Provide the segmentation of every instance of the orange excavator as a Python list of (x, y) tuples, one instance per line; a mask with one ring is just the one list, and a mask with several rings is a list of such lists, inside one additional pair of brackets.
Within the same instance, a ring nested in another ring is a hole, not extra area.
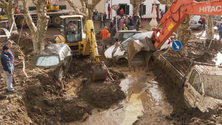
[(147, 38), (145, 42), (148, 47), (147, 46), (145, 50), (144, 47), (138, 47), (139, 44), (135, 45), (135, 41), (131, 41), (129, 42), (127, 51), (128, 57), (128, 63), (129, 67), (137, 66), (146, 65), (146, 68), (148, 68), (148, 63), (150, 59), (150, 58), (155, 51), (160, 49), (165, 42), (185, 19), (189, 14), (196, 15), (222, 15), (222, 0), (207, 1), (203, 2), (198, 2), (194, 0), (174, 0), (174, 1), (171, 6), (160, 21), (160, 27), (162, 24), (162, 28), (155, 28), (153, 29), (153, 33), (150, 38)]

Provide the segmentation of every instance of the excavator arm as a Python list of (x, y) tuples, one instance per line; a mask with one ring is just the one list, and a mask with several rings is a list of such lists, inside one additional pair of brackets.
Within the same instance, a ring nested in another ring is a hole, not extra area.
[[(160, 49), (161, 47), (165, 42), (179, 26), (185, 19), (189, 14), (196, 15), (222, 15), (222, 0), (209, 1), (203, 2), (197, 2), (194, 0), (174, 0), (173, 4), (172, 5), (168, 10), (161, 20), (160, 23), (162, 25), (162, 29), (159, 28), (153, 29), (153, 34), (151, 37), (152, 40), (156, 49)], [(161, 35), (157, 36), (157, 34), (159, 31)]]
[[(130, 68), (133, 67), (144, 67), (144, 63), (147, 71), (148, 69), (148, 63), (152, 55), (156, 50), (160, 50), (162, 46), (172, 34), (179, 26), (184, 21), (186, 17), (190, 14), (195, 15), (193, 14), (200, 15), (222, 15), (222, 0), (218, 0), (202, 2), (198, 2), (194, 0), (174, 0), (173, 4), (171, 6), (165, 14), (161, 20), (160, 23), (159, 27), (162, 26), (162, 28), (154, 28), (152, 34), (150, 38), (146, 39), (146, 44), (142, 44), (135, 41), (130, 41), (128, 45), (127, 53), (128, 57), (128, 64)], [(149, 47), (144, 47), (144, 46), (148, 46)]]

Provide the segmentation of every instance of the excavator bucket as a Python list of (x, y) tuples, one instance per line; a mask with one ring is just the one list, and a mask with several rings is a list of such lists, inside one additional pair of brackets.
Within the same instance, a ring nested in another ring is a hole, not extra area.
[(94, 66), (92, 66), (92, 77), (91, 75), (92, 81), (102, 81), (106, 80), (106, 79), (108, 75), (107, 76), (108, 71), (106, 70), (108, 70), (106, 66), (98, 63)]
[(141, 68), (145, 70), (146, 72), (148, 69), (148, 63), (151, 57), (155, 50), (155, 48), (152, 43), (151, 39), (147, 38), (143, 40), (132, 40), (128, 43), (127, 50), (128, 61), (128, 65), (131, 71), (131, 68), (133, 68), (135, 72), (136, 69), (137, 67), (140, 71)]

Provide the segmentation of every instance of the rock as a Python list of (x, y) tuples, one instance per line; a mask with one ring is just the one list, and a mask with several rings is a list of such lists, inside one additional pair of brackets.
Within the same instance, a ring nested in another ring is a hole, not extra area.
[(17, 109), (18, 112), (22, 112), (21, 111), (20, 107), (19, 109)]
[(45, 112), (47, 115), (54, 116), (55, 115), (55, 111), (54, 110), (50, 110)]
[(41, 108), (37, 107), (33, 107), (32, 106), (31, 111), (36, 113), (40, 115), (42, 114), (42, 112)]
[(77, 73), (74, 75), (74, 78), (76, 78), (82, 75), (83, 73), (81, 71)]
[(173, 117), (169, 116), (164, 117), (168, 120), (173, 120)]
[(44, 103), (49, 106), (54, 106), (55, 102), (52, 100), (43, 100), (43, 104)]
[(87, 113), (86, 112), (80, 121), (83, 122), (89, 117), (89, 114)]
[(118, 76), (120, 78), (125, 78), (124, 74), (120, 71), (115, 70), (111, 69), (108, 70), (114, 75)]
[(81, 81), (82, 85), (83, 84), (89, 79), (85, 78), (82, 78)]
[(170, 115), (171, 117), (175, 117), (176, 113), (170, 113)]

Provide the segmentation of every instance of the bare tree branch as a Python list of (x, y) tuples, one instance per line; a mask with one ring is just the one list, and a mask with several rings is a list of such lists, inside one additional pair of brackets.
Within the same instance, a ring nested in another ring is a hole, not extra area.
[(34, 23), (33, 22), (32, 18), (28, 10), (28, 7), (27, 0), (23, 0), (23, 7), (21, 12), (23, 13), (28, 26), (32, 33), (34, 33), (38, 30), (37, 29)]
[(69, 4), (74, 10), (76, 14), (81, 14), (80, 10), (79, 10), (73, 2), (72, 0), (67, 0), (67, 1)]
[(102, 0), (92, 0), (92, 5), (95, 9), (95, 6)]
[(37, 1), (36, 0), (32, 0), (33, 4), (36, 5), (37, 5)]
[(9, 3), (4, 0), (0, 0), (0, 2), (6, 5)]
[(41, 53), (44, 48), (44, 38), (47, 30), (48, 24), (49, 16), (47, 16), (47, 10), (46, 3), (47, 5), (47, 0), (37, 0), (36, 3), (37, 16), (38, 18), (37, 23), (37, 27), (34, 23), (30, 14), (28, 10), (27, 0), (23, 0), (23, 7), (24, 7), (22, 12), (24, 15), (28, 26), (31, 31), (33, 44), (34, 50), (34, 52), (38, 54)]

